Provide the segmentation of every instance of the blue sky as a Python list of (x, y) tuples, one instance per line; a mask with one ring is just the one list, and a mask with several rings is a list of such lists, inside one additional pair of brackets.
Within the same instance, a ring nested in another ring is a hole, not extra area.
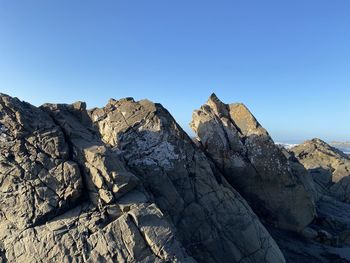
[(244, 102), (276, 141), (297, 141), (317, 137), (327, 140), (350, 140), (350, 0), (240, 0), (193, 0), (93, 1), (85, 0), (35, 1), (0, 0), (0, 91), (38, 105), (47, 102), (61, 102), (68, 103), (78, 100), (86, 101), (89, 107), (103, 106), (109, 98), (133, 97), (137, 99), (147, 98), (161, 103), (168, 109), (187, 132), (193, 110), (205, 102), (210, 93), (214, 92), (225, 102)]

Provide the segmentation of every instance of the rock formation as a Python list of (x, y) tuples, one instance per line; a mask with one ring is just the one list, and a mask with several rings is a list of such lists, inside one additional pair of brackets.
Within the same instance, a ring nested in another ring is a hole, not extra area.
[(5, 95), (1, 95), (0, 106), (1, 139), (0, 182), (0, 262), (162, 262), (166, 261), (177, 262), (194, 262), (177, 239), (173, 227), (155, 204), (151, 202), (148, 194), (138, 182), (137, 177), (129, 172), (117, 155), (102, 143), (90, 122), (83, 103), (78, 103), (71, 105), (46, 105), (40, 109)]
[(308, 169), (314, 180), (318, 184), (319, 192), (332, 195), (342, 201), (350, 202), (350, 160), (349, 156), (340, 151), (321, 140), (316, 138), (303, 143), (290, 149), (294, 153), (296, 158)]
[(303, 230), (313, 219), (315, 215), (315, 206), (311, 192), (314, 184), (307, 176), (307, 172), (297, 161), (290, 158), (278, 147), (274, 143), (268, 133), (257, 121), (245, 106), (239, 103), (227, 105), (223, 103), (213, 94), (206, 103), (198, 110), (194, 111), (191, 126), (198, 136), (197, 140), (231, 185), (240, 192), (258, 214), (267, 221), (281, 228), (297, 231)]
[(242, 262), (285, 262), (283, 255), (275, 242), (246, 202), (225, 180), (215, 166), (181, 129), (168, 112), (160, 105), (145, 101), (136, 102), (131, 99), (111, 100), (106, 107), (87, 112), (84, 103), (79, 102), (71, 105), (59, 104), (46, 104), (38, 108), (5, 95), (0, 94), (0, 136), (1, 140), (0, 169), (0, 262)]
[(93, 122), (97, 125), (104, 142), (111, 146), (115, 152), (119, 154), (134, 173), (138, 175), (144, 186), (154, 198), (155, 202), (176, 227), (178, 235), (187, 251), (200, 262), (284, 262), (283, 257), (275, 243), (243, 198), (231, 187), (214, 167), (204, 154), (190, 139), (171, 116), (161, 105), (145, 100), (137, 102), (130, 98), (117, 101), (111, 100), (103, 109), (93, 109), (89, 113)]
[(76, 203), (82, 194), (83, 185), (81, 175), (77, 164), (69, 159), (69, 150), (62, 131), (46, 113), (28, 104), (4, 95), (0, 99), (0, 125), (1, 129), (0, 160), (0, 179), (1, 185), (0, 198), (1, 218), (5, 219), (19, 229), (23, 229), (40, 224), (51, 217), (63, 211)]

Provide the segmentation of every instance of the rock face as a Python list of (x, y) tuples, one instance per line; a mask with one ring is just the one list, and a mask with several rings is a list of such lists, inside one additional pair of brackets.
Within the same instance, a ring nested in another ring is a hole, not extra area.
[(196, 133), (200, 144), (232, 186), (239, 191), (257, 213), (268, 222), (272, 223), (278, 227), (295, 231), (300, 231), (312, 221), (315, 215), (315, 205), (312, 196), (308, 191), (313, 191), (313, 182), (308, 178), (305, 169), (295, 160), (289, 157), (280, 148), (276, 146), (266, 130), (260, 124), (243, 104), (224, 104), (213, 94), (206, 103), (198, 110), (194, 111), (191, 126)]
[(137, 179), (112, 150), (101, 141), (96, 130), (92, 126), (83, 103), (76, 103), (72, 105), (45, 105), (40, 109), (5, 95), (0, 95), (1, 146), (0, 161), (0, 262), (194, 262), (177, 238), (173, 227)]
[(127, 170), (125, 166), (115, 152), (110, 149), (103, 142), (92, 126), (91, 122), (87, 113), (85, 103), (79, 102), (71, 105), (54, 105), (46, 104), (41, 107), (47, 111), (60, 126), (66, 135), (71, 146), (72, 150), (72, 157), (84, 170), (84, 178), (89, 192), (90, 200), (95, 204), (101, 203), (108, 204), (132, 189), (138, 184), (138, 178)]
[(17, 229), (24, 229), (41, 223), (66, 209), (78, 201), (82, 193), (82, 178), (77, 164), (69, 159), (69, 150), (62, 131), (45, 112), (30, 105), (2, 94), (0, 98), (0, 127), (1, 131), (0, 156), (0, 220), (5, 219), (13, 224)]
[(330, 194), (342, 201), (350, 202), (350, 160), (349, 156), (340, 151), (321, 140), (316, 138), (303, 143), (290, 149), (294, 153), (296, 158), (309, 170), (315, 181), (318, 185), (319, 191), (325, 194)]
[(0, 100), (0, 262), (211, 262), (285, 262), (284, 257), (275, 242), (246, 202), (226, 181), (215, 166), (181, 129), (168, 112), (160, 105), (145, 101), (136, 102), (131, 99), (111, 100), (105, 108), (87, 111), (84, 103), (78, 102), (71, 105), (59, 104), (46, 104), (38, 108), (1, 93)]
[(153, 197), (155, 202), (176, 228), (179, 238), (189, 254), (196, 258), (200, 262), (284, 262), (283, 256), (274, 241), (245, 201), (225, 180), (201, 151), (182, 130), (168, 112), (159, 104), (155, 104), (146, 100), (136, 102), (132, 99), (124, 99), (119, 101), (111, 100), (103, 109), (94, 109), (89, 112), (91, 118), (98, 128), (104, 142), (123, 158), (132, 172), (138, 176), (144, 186)]

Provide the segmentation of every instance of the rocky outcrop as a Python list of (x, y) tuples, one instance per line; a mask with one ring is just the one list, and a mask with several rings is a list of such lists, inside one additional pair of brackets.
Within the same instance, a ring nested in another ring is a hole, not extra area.
[(342, 201), (350, 202), (350, 160), (349, 156), (340, 151), (321, 140), (316, 138), (303, 143), (290, 149), (294, 153), (296, 158), (307, 168), (317, 184), (320, 192), (332, 195)]
[(94, 129), (87, 114), (85, 103), (78, 102), (71, 105), (62, 105), (46, 104), (41, 107), (49, 113), (52, 117), (62, 128), (67, 137), (72, 149), (72, 159), (79, 163), (84, 170), (84, 177), (89, 193), (90, 199), (95, 205), (100, 203), (107, 204), (111, 203), (116, 199), (132, 189), (138, 184), (138, 178), (127, 170), (125, 166), (116, 154), (104, 144), (99, 136)]
[(272, 223), (278, 227), (296, 231), (300, 231), (312, 221), (315, 215), (315, 205), (312, 196), (309, 192), (313, 191), (313, 182), (308, 178), (305, 169), (294, 159), (275, 145), (268, 133), (258, 122), (246, 107), (240, 103), (225, 105), (213, 94), (206, 103), (198, 110), (194, 111), (191, 126), (197, 135), (197, 139), (205, 151), (232, 186), (239, 191), (257, 213), (267, 222)]
[(176, 228), (182, 244), (191, 255), (200, 262), (284, 262), (283, 256), (274, 241), (245, 201), (226, 181), (207, 157), (191, 140), (166, 110), (159, 104), (155, 104), (146, 100), (136, 102), (130, 98), (120, 100), (112, 100), (103, 108), (89, 111), (92, 120), (98, 128), (101, 138), (123, 159), (134, 174), (138, 176), (145, 188), (153, 197), (158, 206)]
[(225, 180), (203, 153), (180, 128), (168, 112), (160, 105), (146, 101), (136, 102), (130, 99), (112, 101), (103, 109), (96, 109), (88, 113), (84, 103), (78, 102), (71, 105), (59, 104), (46, 104), (39, 108), (5, 95), (0, 95), (0, 138), (1, 142), (0, 165), (0, 262), (196, 262), (285, 262), (284, 257), (275, 242), (245, 201)]
[(82, 193), (82, 178), (77, 164), (69, 159), (69, 151), (67, 143), (61, 130), (45, 112), (26, 103), (21, 102), (8, 96), (0, 94), (0, 172), (0, 220), (6, 220), (10, 222), (18, 229), (24, 229), (41, 223), (66, 210), (80, 199)]
[[(191, 140), (162, 105), (145, 100), (136, 102), (131, 98), (110, 101), (105, 107), (87, 110), (84, 102), (70, 104), (45, 104), (39, 108), (0, 93), (0, 262), (203, 262), (207, 263), (226, 262), (285, 262), (285, 255), (288, 262), (345, 262), (349, 261), (350, 230), (349, 225), (350, 205), (325, 195), (317, 202), (318, 216), (305, 228), (314, 216), (314, 205), (308, 191), (316, 200), (318, 196), (312, 178), (291, 152), (275, 145), (266, 131), (243, 104), (224, 105), (214, 96), (194, 114), (192, 125), (201, 140)], [(321, 145), (295, 154), (299, 159), (329, 170), (327, 176), (316, 177), (314, 171), (316, 166), (308, 167), (316, 180), (326, 178), (324, 188), (339, 199), (344, 200), (349, 177), (342, 173), (348, 162), (336, 152), (326, 157), (319, 153)], [(254, 207), (254, 212), (243, 197)]]
[(0, 262), (195, 262), (178, 240), (175, 229), (144, 188), (137, 177), (130, 172), (114, 151), (102, 142), (97, 132), (91, 124), (83, 103), (76, 103), (72, 105), (46, 105), (39, 109), (26, 103), (2, 94), (0, 98), (1, 147), (0, 158)]

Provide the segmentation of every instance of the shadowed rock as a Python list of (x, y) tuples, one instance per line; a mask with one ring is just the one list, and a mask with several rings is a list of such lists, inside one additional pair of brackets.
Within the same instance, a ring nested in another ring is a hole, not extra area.
[(313, 220), (315, 213), (315, 204), (311, 194), (314, 190), (313, 182), (307, 176), (308, 174), (302, 166), (285, 152), (275, 145), (268, 133), (258, 122), (245, 105), (239, 103), (227, 105), (223, 103), (213, 94), (206, 103), (198, 110), (194, 111), (191, 126), (196, 133), (199, 141), (206, 152), (212, 159), (228, 181), (235, 188), (246, 198), (255, 211), (265, 220), (281, 228), (300, 231)]
[(314, 181), (318, 183), (319, 191), (324, 194), (330, 194), (342, 201), (350, 202), (350, 161), (349, 156), (340, 151), (319, 139), (315, 138), (315, 139), (310, 140), (303, 143), (290, 149), (298, 159), (310, 172), (314, 179)]

